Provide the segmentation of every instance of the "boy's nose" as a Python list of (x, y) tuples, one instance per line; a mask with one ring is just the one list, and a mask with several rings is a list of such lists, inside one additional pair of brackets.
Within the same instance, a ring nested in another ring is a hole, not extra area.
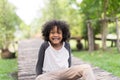
[(58, 36), (58, 33), (55, 33), (54, 36)]

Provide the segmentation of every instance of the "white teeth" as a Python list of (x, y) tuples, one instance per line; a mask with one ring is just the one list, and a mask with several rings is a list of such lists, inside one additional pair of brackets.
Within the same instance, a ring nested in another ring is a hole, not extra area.
[(53, 38), (53, 40), (60, 40), (57, 38)]
[(59, 38), (53, 38), (53, 40), (59, 40)]

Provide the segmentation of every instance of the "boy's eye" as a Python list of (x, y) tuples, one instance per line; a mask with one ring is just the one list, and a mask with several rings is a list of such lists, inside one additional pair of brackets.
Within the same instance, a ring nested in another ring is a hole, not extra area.
[(63, 33), (59, 31), (59, 32), (56, 33), (61, 34)]
[(61, 31), (55, 32), (50, 31), (52, 32), (49, 33), (53, 34), (57, 33), (58, 34), (62, 34), (62, 32)]

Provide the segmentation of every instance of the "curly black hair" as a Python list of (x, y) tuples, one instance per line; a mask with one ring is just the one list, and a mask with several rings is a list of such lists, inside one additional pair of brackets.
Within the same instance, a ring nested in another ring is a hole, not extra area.
[(56, 20), (52, 20), (47, 22), (43, 25), (42, 32), (42, 36), (43, 36), (45, 41), (49, 41), (49, 36), (51, 29), (53, 29), (56, 25), (57, 29), (60, 29), (62, 31), (63, 35), (62, 34), (63, 38), (62, 41), (66, 41), (69, 40), (70, 36), (69, 25), (64, 21)]

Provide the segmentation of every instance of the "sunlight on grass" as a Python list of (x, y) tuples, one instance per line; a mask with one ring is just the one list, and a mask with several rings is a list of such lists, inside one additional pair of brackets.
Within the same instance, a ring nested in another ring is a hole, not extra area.
[(105, 51), (100, 50), (98, 51), (94, 51), (93, 53), (89, 54), (88, 51), (74, 52), (73, 51), (73, 55), (77, 57), (82, 59), (83, 60), (92, 64), (95, 66), (98, 66), (103, 69), (107, 71), (112, 73), (117, 76), (120, 76), (120, 55), (117, 51), (117, 49), (112, 48), (114, 49), (110, 48), (109, 50)]
[(13, 80), (13, 78), (8, 74), (0, 74), (0, 80)]

